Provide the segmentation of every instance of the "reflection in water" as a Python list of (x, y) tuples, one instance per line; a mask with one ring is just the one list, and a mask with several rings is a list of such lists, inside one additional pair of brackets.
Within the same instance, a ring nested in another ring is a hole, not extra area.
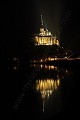
[(41, 80), (37, 80), (36, 83), (36, 90), (39, 91), (40, 91), (43, 101), (43, 112), (44, 110), (44, 106), (45, 100), (49, 98), (49, 97), (55, 89), (56, 91), (57, 89), (60, 84), (60, 79), (58, 77), (57, 80), (52, 79), (48, 79), (44, 80), (46, 79)]
[[(44, 64), (40, 63), (42, 64), (31, 64), (29, 67), (29, 73), (28, 77), (29, 76), (26, 81), (26, 85), (25, 83), (24, 86), (20, 94), (14, 104), (14, 109), (18, 109), (21, 104), (22, 109), (25, 108), (23, 109), (28, 109), (28, 108), (32, 111), (27, 111), (31, 113), (34, 112), (35, 116), (36, 114), (36, 113), (42, 117), (47, 118), (47, 117), (50, 118), (54, 115), (59, 114), (61, 113), (63, 108), (62, 104), (63, 104), (62, 102), (61, 89), (63, 81), (61, 80), (64, 80), (65, 76), (66, 76), (70, 75), (70, 71), (67, 69), (60, 68), (52, 65), (48, 65)], [(21, 102), (23, 101), (24, 100), (24, 106), (22, 106)], [(25, 97), (26, 100), (23, 99)]]
[(52, 97), (54, 97), (53, 100), (54, 101), (56, 102), (51, 104), (57, 104), (53, 106), (57, 106), (54, 108), (58, 111), (56, 112), (61, 111), (61, 103), (60, 90), (60, 86), (61, 82), (59, 82), (63, 79), (64, 79), (65, 76), (70, 75), (70, 72), (66, 69), (62, 69), (52, 65), (40, 64), (33, 64), (34, 68), (38, 67), (36, 66), (40, 67), (40, 72), (39, 70), (38, 78), (36, 78), (36, 84), (35, 82), (36, 91), (41, 94), (41, 96), (43, 104), (43, 111), (45, 111), (45, 106), (50, 105), (45, 103), (48, 103), (46, 102), (52, 99)]
[(40, 64), (41, 65), (37, 64), (31, 64), (31, 66), (37, 67), (38, 65), (41, 69), (50, 70), (57, 70), (57, 67), (52, 65)]
[(35, 69), (37, 66), (41, 69), (40, 70), (38, 76), (40, 77), (36, 78), (36, 84), (35, 82), (36, 91), (40, 93), (41, 95), (41, 96), (43, 103), (43, 112), (44, 110), (46, 101), (50, 98), (50, 95), (51, 97), (53, 93), (54, 94), (56, 90), (58, 90), (59, 85), (60, 87), (60, 80), (59, 71), (57, 67), (52, 65), (40, 64), (33, 64), (32, 67), (33, 65)]

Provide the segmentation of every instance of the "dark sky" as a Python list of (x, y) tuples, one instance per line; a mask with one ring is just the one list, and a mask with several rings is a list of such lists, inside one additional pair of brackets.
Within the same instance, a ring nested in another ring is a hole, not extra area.
[(61, 45), (68, 49), (79, 49), (80, 41), (79, 29), (80, 27), (80, 7), (79, 2), (75, 1), (73, 3), (73, 1), (71, 2), (67, 0), (28, 0), (24, 1), (8, 2), (5, 3), (4, 0), (1, 4), (1, 17), (0, 15), (1, 21), (1, 47), (3, 51), (10, 52), (8, 51), (16, 52), (20, 52), (24, 51), (25, 47), (25, 42), (28, 46), (29, 40), (29, 39), (36, 31), (37, 33), (39, 32), (40, 22), (40, 16), (42, 13), (45, 27), (49, 29), (52, 33), (52, 34), (56, 34), (59, 37)]

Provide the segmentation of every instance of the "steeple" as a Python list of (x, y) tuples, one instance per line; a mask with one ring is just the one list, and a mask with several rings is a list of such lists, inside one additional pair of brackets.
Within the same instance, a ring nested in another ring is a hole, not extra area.
[(43, 26), (43, 22), (42, 15), (41, 16), (41, 26)]
[(40, 17), (41, 17), (40, 27), (40, 31), (39, 34), (35, 36), (35, 45), (58, 45), (59, 47), (59, 42), (56, 38), (54, 35), (53, 37), (50, 31), (48, 31), (48, 28), (47, 30), (43, 24), (43, 22), (42, 13)]

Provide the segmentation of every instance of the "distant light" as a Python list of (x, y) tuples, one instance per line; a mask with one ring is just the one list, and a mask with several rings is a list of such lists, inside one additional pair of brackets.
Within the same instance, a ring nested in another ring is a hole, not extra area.
[(12, 68), (15, 70), (17, 70), (19, 68), (15, 66), (15, 67)]
[(13, 59), (14, 61), (18, 60), (18, 58), (14, 57)]

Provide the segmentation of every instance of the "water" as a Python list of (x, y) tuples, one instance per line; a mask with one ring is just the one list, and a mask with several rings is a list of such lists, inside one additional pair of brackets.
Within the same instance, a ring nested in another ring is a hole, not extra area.
[(79, 110), (78, 112), (79, 104), (79, 98), (80, 96), (78, 88), (79, 84), (79, 74), (78, 67), (74, 68), (68, 68), (66, 67), (64, 68), (51, 65), (41, 64), (26, 64), (22, 67), (19, 59), (15, 59), (12, 61), (16, 61), (16, 64), (11, 63), (8, 68), (8, 81), (7, 79), (8, 85), (8, 112), (7, 116), (11, 119), (13, 118), (16, 119), (20, 119), (18, 118), (25, 119), (32, 119), (32, 118), (36, 120), (41, 119), (39, 120), (55, 119), (53, 120), (62, 119), (68, 118), (67, 119), (76, 117), (76, 120), (78, 116), (79, 118)]

